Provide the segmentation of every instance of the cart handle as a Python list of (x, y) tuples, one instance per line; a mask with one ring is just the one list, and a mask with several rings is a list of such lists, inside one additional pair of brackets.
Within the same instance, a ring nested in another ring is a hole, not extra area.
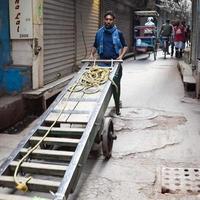
[(94, 62), (92, 63), (97, 62), (117, 62), (121, 63), (124, 61), (122, 60), (112, 60), (114, 59), (108, 60), (97, 60), (93, 59), (95, 60), (88, 59), (84, 59), (86, 60), (81, 60), (82, 63), (87, 62)]

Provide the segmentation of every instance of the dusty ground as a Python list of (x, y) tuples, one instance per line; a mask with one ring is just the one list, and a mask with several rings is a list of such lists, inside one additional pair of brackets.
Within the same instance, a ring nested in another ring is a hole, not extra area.
[(176, 192), (179, 194), (161, 194), (162, 183), (160, 179), (164, 176), (161, 172), (162, 167), (189, 168), (198, 168), (200, 163), (200, 125), (199, 121), (200, 117), (200, 103), (196, 100), (185, 97), (183, 85), (178, 71), (176, 67), (177, 61), (173, 59), (163, 60), (161, 53), (158, 60), (154, 62), (153, 59), (133, 61), (130, 59), (124, 63), (124, 67), (122, 83), (122, 100), (123, 104), (122, 115), (118, 117), (114, 115), (115, 129), (118, 138), (113, 147), (113, 157), (106, 163), (102, 157), (97, 160), (89, 160), (79, 183), (79, 187), (74, 195), (71, 199), (86, 200), (100, 199), (117, 200), (192, 200), (200, 199), (200, 195), (189, 193), (184, 191), (184, 184), (182, 191)]

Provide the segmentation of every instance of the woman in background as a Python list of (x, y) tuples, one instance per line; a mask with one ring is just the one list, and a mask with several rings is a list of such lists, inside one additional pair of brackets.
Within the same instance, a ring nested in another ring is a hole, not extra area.
[(182, 56), (183, 51), (185, 47), (185, 43), (186, 39), (185, 34), (186, 30), (184, 26), (181, 24), (183, 23), (177, 22), (176, 26), (174, 27), (174, 31), (175, 37), (174, 35), (175, 51), (176, 51), (175, 54), (176, 58), (181, 58)]

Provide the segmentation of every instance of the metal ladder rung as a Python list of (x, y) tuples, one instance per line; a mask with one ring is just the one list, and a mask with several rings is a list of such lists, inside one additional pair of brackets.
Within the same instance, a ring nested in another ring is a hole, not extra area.
[[(67, 128), (53, 127), (49, 133), (49, 136), (67, 136), (65, 137), (70, 136), (68, 137), (82, 136), (82, 132), (83, 133), (85, 129), (83, 128)], [(37, 131), (37, 135), (40, 134), (45, 134), (49, 129), (49, 127), (41, 126), (40, 127)]]
[[(60, 184), (60, 182), (56, 181), (51, 181), (47, 180), (37, 179), (32, 178), (27, 184), (28, 187), (30, 191), (46, 192), (48, 193), (50, 191), (56, 192)], [(15, 188), (16, 187), (16, 183), (14, 181), (13, 176), (0, 176), (0, 186), (5, 187), (11, 188)], [(18, 177), (18, 180), (21, 182), (26, 182), (27, 180), (27, 179), (22, 177)]]
[[(52, 176), (63, 176), (67, 168), (67, 166), (51, 164), (46, 164), (30, 162), (23, 162), (20, 167), (24, 173), (37, 174), (47, 175)], [(17, 161), (13, 161), (10, 163), (10, 167), (11, 171), (14, 171), (16, 167), (19, 162)]]
[[(80, 140), (79, 139), (63, 138), (50, 137), (46, 137), (42, 143), (53, 145), (68, 146), (74, 147), (77, 146)], [(42, 139), (42, 137), (36, 136), (32, 136), (29, 141), (34, 144), (38, 142)]]
[[(77, 109), (75, 110), (65, 110), (61, 113), (64, 114), (68, 115), (77, 114), (90, 114), (91, 112), (91, 110), (82, 110), (78, 109), (80, 110)], [(59, 114), (61, 111), (61, 109), (54, 109), (52, 112), (52, 113)]]
[[(30, 157), (33, 159), (40, 159), (50, 161), (62, 161), (67, 162), (65, 161), (70, 161), (72, 157), (74, 154), (74, 152), (70, 151), (65, 151), (51, 150), (41, 149), (37, 149), (31, 153)], [(24, 148), (22, 149), (21, 149), (20, 153), (23, 155), (21, 156), (25, 155), (28, 151), (28, 149)]]
[[(98, 98), (88, 98), (90, 97), (86, 98), (83, 96), (81, 99), (79, 98), (70, 97), (69, 99), (72, 103), (74, 101), (75, 102), (79, 101), (80, 102), (97, 102)], [(63, 100), (67, 100), (65, 97)]]
[(57, 123), (61, 123), (65, 122), (70, 123), (77, 123), (82, 124), (80, 123), (84, 124), (88, 123), (90, 115), (91, 114), (65, 114), (63, 112), (59, 118), (58, 120), (57, 117), (58, 117), (59, 113), (57, 113), (51, 112), (47, 117), (45, 120), (47, 122), (54, 122), (57, 118), (57, 122)]
[[(29, 197), (20, 195), (4, 194), (0, 194), (0, 200), (33, 200), (33, 197)], [(51, 199), (43, 198), (41, 199), (44, 200), (49, 200)]]
[(87, 115), (89, 114), (74, 114), (70, 115), (70, 116), (67, 121), (67, 123), (81, 123), (79, 124), (83, 123), (84, 124), (88, 123), (90, 115), (91, 114)]

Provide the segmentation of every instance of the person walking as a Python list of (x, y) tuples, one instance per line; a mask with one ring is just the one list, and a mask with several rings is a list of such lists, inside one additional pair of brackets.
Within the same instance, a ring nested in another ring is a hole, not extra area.
[[(91, 52), (89, 59), (94, 59), (95, 53), (98, 52), (100, 59), (104, 59), (109, 60), (113, 59), (118, 60), (122, 60), (128, 48), (122, 32), (116, 27), (115, 22), (115, 18), (116, 20), (115, 14), (111, 11), (107, 11), (104, 16), (104, 25), (98, 30), (96, 34), (94, 43)], [(113, 88), (113, 95), (115, 103), (116, 113), (118, 115), (120, 115), (120, 83), (122, 75), (122, 67), (120, 63), (119, 64), (119, 68), (118, 72), (114, 76), (113, 80), (117, 86), (118, 87), (112, 86)]]
[(166, 48), (167, 51), (167, 54), (171, 54), (169, 52), (169, 46), (171, 42), (173, 31), (173, 27), (170, 23), (170, 21), (171, 20), (167, 19), (165, 24), (163, 24), (160, 31), (160, 35), (163, 42), (163, 38), (167, 39), (166, 40), (167, 48), (166, 46), (167, 50)]
[(190, 39), (191, 41), (191, 32), (190, 25), (187, 25), (186, 32), (186, 44), (188, 48), (190, 45), (190, 41), (191, 43)]
[(175, 43), (175, 47), (176, 53), (175, 51), (176, 58), (182, 58), (182, 54), (185, 47), (185, 27), (179, 22), (177, 22), (177, 24), (174, 29), (175, 37), (174, 39)]
[(174, 20), (171, 22), (173, 29), (171, 40), (171, 57), (173, 57), (174, 53), (174, 52), (175, 42), (174, 44), (175, 40), (174, 42), (175, 38), (175, 28), (177, 24), (177, 21)]

